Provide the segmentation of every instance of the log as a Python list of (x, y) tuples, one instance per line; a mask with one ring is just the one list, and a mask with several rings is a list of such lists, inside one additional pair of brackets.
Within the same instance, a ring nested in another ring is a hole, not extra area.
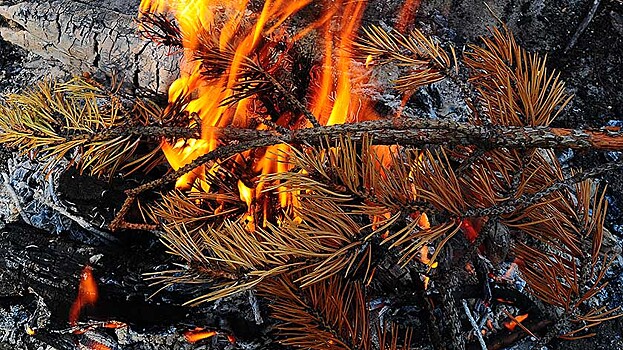
[[(119, 349), (131, 343), (135, 349), (189, 349), (193, 346), (184, 339), (183, 332), (198, 326), (230, 332), (233, 328), (241, 333), (236, 335), (238, 340), (244, 342), (246, 336), (257, 339), (262, 329), (254, 323), (252, 314), (233, 314), (226, 308), (219, 309), (210, 304), (199, 308), (180, 307), (181, 302), (188, 300), (189, 296), (174, 292), (162, 293), (150, 300), (146, 298), (157, 289), (148, 286), (142, 277), (142, 273), (152, 271), (154, 266), (163, 264), (166, 256), (152, 238), (131, 236), (112, 246), (104, 247), (94, 247), (52, 235), (23, 224), (8, 224), (0, 233), (0, 344), (27, 349), (40, 347), (62, 349), (75, 349), (95, 341), (108, 346), (112, 349)], [(76, 332), (70, 326), (68, 319), (71, 306), (77, 294), (80, 275), (85, 264), (92, 266), (94, 276), (98, 284), (99, 298), (94, 306), (84, 309), (80, 317), (80, 322), (117, 321), (129, 325), (113, 331), (96, 327), (86, 332)], [(240, 306), (240, 310), (249, 309), (247, 297), (243, 295), (231, 304)], [(27, 327), (35, 331), (33, 336), (27, 335)], [(220, 342), (229, 343), (226, 338), (221, 337)]]
[(49, 74), (42, 74), (50, 78), (60, 78), (65, 74), (103, 73), (109, 76), (113, 74), (121, 74), (125, 81), (132, 83), (135, 88), (165, 93), (170, 83), (179, 75), (178, 63), (179, 57), (170, 55), (167, 48), (157, 46), (139, 37), (135, 20), (139, 1), (127, 1), (108, 0), (100, 1), (52, 0), (46, 1), (24, 0), (22, 1), (0, 1), (0, 35), (3, 39), (43, 58), (43, 64), (37, 68)]

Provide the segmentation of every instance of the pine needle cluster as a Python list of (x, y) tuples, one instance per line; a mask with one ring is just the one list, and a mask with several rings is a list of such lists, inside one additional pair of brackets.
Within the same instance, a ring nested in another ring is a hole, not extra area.
[(65, 157), (71, 158), (74, 164), (82, 171), (87, 170), (92, 174), (100, 176), (111, 176), (120, 171), (129, 173), (140, 168), (149, 168), (150, 161), (158, 158), (158, 148), (147, 152), (139, 150), (139, 146), (154, 140), (147, 130), (141, 129), (159, 118), (161, 113), (156, 104), (141, 100), (126, 101), (118, 92), (119, 87), (115, 82), (111, 82), (112, 88), (108, 89), (88, 78), (76, 78), (65, 83), (44, 82), (24, 93), (7, 95), (0, 107), (0, 142), (25, 153), (30, 152), (32, 156), (52, 166)]

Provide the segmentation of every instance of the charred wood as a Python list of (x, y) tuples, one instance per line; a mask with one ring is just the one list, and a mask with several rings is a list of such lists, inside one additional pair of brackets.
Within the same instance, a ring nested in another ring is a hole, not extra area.
[[(0, 317), (4, 326), (0, 327), (0, 339), (5, 343), (21, 347), (38, 344), (59, 349), (72, 349), (105, 336), (113, 349), (119, 349), (125, 337), (139, 339), (135, 332), (143, 332), (152, 336), (144, 335), (143, 343), (139, 348), (168, 349), (176, 342), (175, 348), (183, 349), (191, 345), (182, 336), (183, 331), (199, 326), (215, 329), (247, 330), (249, 336), (257, 338), (261, 331), (254, 323), (252, 315), (233, 315), (226, 309), (208, 312), (206, 308), (190, 308), (179, 306), (188, 297), (179, 293), (164, 293), (151, 300), (147, 298), (155, 291), (145, 283), (141, 274), (162, 263), (162, 251), (154, 246), (150, 239), (139, 240), (132, 238), (114, 246), (96, 248), (45, 233), (28, 226), (19, 224), (9, 224), (0, 233), (0, 278), (3, 282), (0, 286)], [(96, 304), (83, 310), (78, 327), (73, 327), (67, 322), (71, 306), (78, 293), (78, 285), (81, 271), (86, 264), (93, 266), (93, 273), (97, 281), (100, 297)], [(130, 329), (119, 329), (116, 333), (100, 331), (84, 331), (83, 322), (97, 326), (99, 322), (124, 322)], [(246, 297), (241, 297), (239, 303), (247, 304)], [(244, 341), (245, 334), (236, 335)], [(30, 328), (35, 335), (26, 334)]]

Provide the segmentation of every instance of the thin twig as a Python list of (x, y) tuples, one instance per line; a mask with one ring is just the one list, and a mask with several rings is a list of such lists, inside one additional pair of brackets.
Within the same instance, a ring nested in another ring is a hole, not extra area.
[(594, 0), (593, 4), (587, 15), (578, 27), (575, 32), (564, 51), (566, 54), (570, 49), (574, 47), (581, 34), (585, 31), (589, 24), (592, 20), (600, 4), (601, 0)]
[(117, 239), (108, 233), (100, 230), (95, 227), (90, 223), (83, 218), (79, 216), (75, 215), (71, 213), (61, 206), (54, 203), (46, 198), (36, 191), (34, 191), (33, 196), (36, 200), (49, 207), (60, 214), (70, 219), (86, 230), (99, 236), (110, 241), (114, 241)]
[(583, 181), (590, 178), (594, 178), (606, 173), (623, 168), (623, 161), (613, 161), (585, 171), (579, 172), (572, 176), (556, 182), (540, 191), (530, 194), (522, 196), (516, 199), (510, 199), (492, 207), (471, 209), (466, 212), (465, 216), (470, 217), (497, 216), (511, 213), (520, 208), (529, 206), (538, 202), (547, 196), (561, 189)]
[(501, 310), (506, 314), (507, 318), (508, 317), (518, 326), (528, 334), (532, 337), (538, 341), (539, 339), (539, 337), (538, 337), (526, 327), (522, 324), (522, 321), (517, 320), (511, 313), (504, 309)]
[(271, 83), (293, 108), (297, 109), (297, 110), (305, 115), (306, 119), (311, 123), (313, 127), (320, 127), (321, 125), (313, 114), (289, 91), (278, 81), (269, 73), (262, 68), (258, 65), (258, 69), (261, 74)]
[(482, 350), (487, 350), (487, 346), (482, 336), (482, 335), (481, 331), (472, 315), (466, 300), (463, 299), (462, 302), (464, 310), (468, 318), (468, 319), (474, 330), (474, 332), (480, 344)]
[(30, 220), (24, 211), (21, 205), (21, 201), (10, 184), (10, 180), (8, 174), (3, 172), (2, 175), (3, 182), (2, 184), (14, 203), (17, 211), (24, 222), (29, 225), (33, 225)]
[(151, 139), (164, 137), (175, 138), (199, 138), (200, 134), (199, 130), (195, 128), (185, 127), (169, 127), (153, 125), (154, 126), (135, 126), (129, 127), (126, 125), (121, 125), (116, 127), (105, 130), (98, 130), (96, 134), (91, 133), (79, 134), (67, 136), (62, 142), (68, 142), (80, 140), (83, 140), (87, 142), (94, 142), (114, 139), (120, 137), (129, 137), (133, 136), (138, 137), (146, 137)]

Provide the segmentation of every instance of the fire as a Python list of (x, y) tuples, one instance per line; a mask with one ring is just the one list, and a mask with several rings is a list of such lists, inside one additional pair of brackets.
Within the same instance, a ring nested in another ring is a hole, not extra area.
[(248, 209), (250, 210), (251, 207), (254, 200), (255, 195), (254, 194), (255, 190), (248, 187), (240, 180), (238, 182), (238, 187), (241, 199), (246, 203)]
[(429, 266), (431, 268), (435, 268), (439, 265), (438, 264), (437, 262), (431, 260), (429, 256), (430, 254), (429, 250), (430, 250), (429, 246), (423, 245), (420, 251), (420, 261), (425, 264)]
[(195, 343), (201, 340), (205, 339), (210, 338), (217, 335), (218, 334), (216, 331), (203, 329), (203, 328), (198, 327), (193, 330), (191, 330), (184, 332), (184, 337), (187, 341), (191, 343)]
[(80, 276), (80, 282), (78, 290), (78, 294), (70, 309), (69, 321), (71, 325), (76, 325), (82, 310), (85, 306), (93, 306), (97, 300), (98, 296), (98, 291), (97, 284), (93, 276), (92, 269), (88, 264), (83, 269)]
[[(236, 85), (245, 79), (245, 64), (250, 57), (258, 62), (267, 73), (274, 76), (280, 72), (291, 70), (293, 63), (292, 51), (296, 43), (303, 39), (315, 41), (320, 56), (311, 69), (307, 91), (296, 91), (308, 102), (305, 106), (321, 126), (380, 119), (365, 91), (368, 86), (371, 56), (363, 62), (353, 59), (354, 43), (367, 2), (346, 0), (320, 0), (322, 11), (315, 20), (300, 26), (298, 30), (291, 29), (288, 21), (313, 2), (309, 0), (265, 0), (261, 10), (253, 12), (249, 0), (141, 0), (140, 12), (167, 13), (173, 15), (179, 24), (183, 46), (184, 57), (181, 63), (181, 75), (169, 88), (169, 109), (188, 117), (188, 125), (197, 127), (202, 131), (199, 139), (162, 139), (162, 149), (172, 168), (177, 171), (199, 157), (216, 149), (222, 142), (214, 130), (227, 127), (248, 128), (266, 130), (275, 126), (287, 129), (311, 127), (312, 123), (292, 106), (284, 111), (278, 110), (267, 121), (261, 111), (265, 102), (253, 95), (236, 96)], [(292, 170), (288, 160), (289, 147), (283, 143), (262, 150), (248, 151), (236, 157), (236, 164), (246, 164), (249, 177), (237, 184), (240, 201), (246, 204), (247, 210), (244, 217), (248, 224), (246, 229), (253, 230), (256, 224), (266, 226), (268, 218), (274, 218), (273, 211), (279, 207), (287, 211), (297, 203), (294, 195), (276, 184), (268, 184), (263, 181), (264, 175)], [(210, 191), (207, 173), (215, 174), (218, 169), (216, 165), (203, 165), (179, 178), (176, 184), (177, 189), (196, 191)], [(420, 1), (406, 0), (397, 20), (405, 26), (413, 19)], [(395, 148), (384, 146), (374, 146), (380, 162), (378, 171), (383, 172), (396, 152)], [(224, 67), (216, 65), (218, 53), (230, 53)], [(274, 201), (265, 194), (267, 188), (276, 188), (278, 199)], [(429, 226), (426, 216), (421, 215), (422, 227)]]
[(526, 313), (526, 314), (519, 315), (515, 317), (509, 322), (504, 322), (504, 327), (508, 329), (509, 331), (513, 331), (518, 324), (522, 322), (528, 318), (529, 314)]
[[(235, 94), (234, 88), (243, 75), (245, 59), (252, 54), (270, 67), (288, 66), (288, 50), (298, 41), (314, 31), (320, 34), (317, 40), (324, 54), (312, 71), (310, 87), (306, 94), (310, 103), (306, 106), (323, 126), (355, 121), (377, 119), (371, 104), (363, 94), (353, 93), (365, 78), (365, 66), (352, 59), (353, 40), (359, 28), (366, 2), (343, 0), (323, 2), (324, 13), (315, 21), (293, 34), (286, 34), (287, 21), (309, 4), (312, 0), (266, 0), (260, 12), (252, 13), (247, 0), (143, 0), (139, 9), (143, 12), (171, 13), (178, 22), (183, 38), (184, 59), (181, 64), (181, 75), (169, 88), (170, 108), (182, 101), (184, 114), (189, 116), (188, 124), (200, 127), (201, 139), (162, 140), (162, 149), (172, 168), (177, 170), (219, 146), (219, 141), (212, 130), (229, 126), (244, 128), (267, 129), (255, 111), (262, 103), (250, 95), (232, 104), (225, 103)], [(292, 168), (288, 163), (288, 145), (269, 146), (260, 156), (257, 152), (247, 152), (241, 156), (253, 160), (253, 171), (257, 177), (252, 189), (241, 182), (238, 186), (241, 201), (247, 204), (249, 217), (256, 208), (263, 214), (268, 214), (270, 201), (264, 198), (263, 191), (268, 185), (262, 182), (262, 176), (271, 173), (288, 171)], [(230, 65), (216, 78), (206, 76), (204, 60), (208, 66), (211, 60), (201, 54), (215, 35), (217, 51), (233, 50)], [(175, 187), (186, 190), (209, 190), (204, 173), (216, 171), (204, 165), (179, 178)], [(273, 123), (286, 128), (309, 127), (311, 122), (291, 112), (285, 112)], [(292, 195), (280, 188), (277, 201), (283, 209), (293, 204)], [(282, 52), (275, 48), (282, 44)]]

